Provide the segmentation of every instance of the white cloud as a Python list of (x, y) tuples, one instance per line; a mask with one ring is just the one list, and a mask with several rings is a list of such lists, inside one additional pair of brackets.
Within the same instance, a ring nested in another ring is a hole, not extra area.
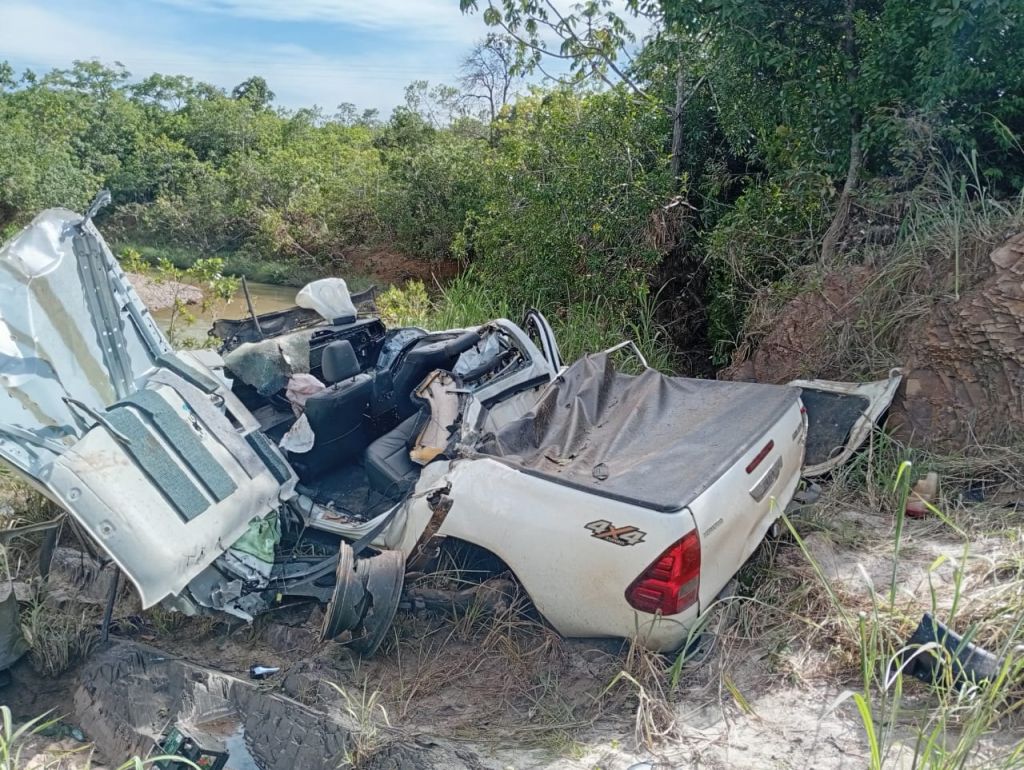
[[(282, 105), (293, 108), (318, 104), (330, 111), (342, 101), (380, 109), (385, 116), (403, 100), (404, 87), (414, 79), (426, 79), (434, 83), (455, 81), (460, 56), (487, 31), (479, 14), (464, 16), (458, 10), (458, 0), (161, 0), (155, 3), (123, 0), (0, 0), (0, 60), (7, 59), (18, 67), (30, 66), (38, 70), (69, 66), (74, 59), (97, 59), (106, 63), (120, 61), (138, 78), (154, 72), (185, 75), (229, 89), (254, 74), (265, 77)], [(262, 42), (246, 37), (244, 24), (216, 45), (195, 42), (194, 33), (213, 22), (230, 30), (231, 21), (215, 19), (216, 14), (282, 21), (271, 27), (276, 42)], [(339, 50), (321, 51), (291, 42), (299, 32), (286, 21), (314, 21), (339, 26)], [(359, 42), (361, 35), (373, 35), (374, 50), (345, 53), (345, 43)], [(643, 34), (642, 21), (636, 20), (634, 31)], [(573, 0), (558, 0), (564, 8)], [(562, 70), (555, 61), (550, 69)]]
[(74, 59), (97, 59), (106, 63), (121, 62), (139, 78), (154, 72), (185, 75), (229, 89), (251, 75), (263, 75), (278, 97), (278, 103), (292, 108), (318, 104), (330, 110), (343, 100), (365, 107), (377, 107), (385, 114), (402, 101), (405, 84), (420, 77), (436, 82), (451, 80), (461, 47), (452, 47), (450, 62), (428, 48), (348, 56), (321, 54), (299, 45), (286, 43), (256, 45), (242, 40), (226, 41), (221, 48), (180, 42), (182, 29), (175, 29), (174, 18), (158, 20), (148, 17), (121, 19), (116, 29), (89, 13), (57, 12), (24, 2), (4, 2), (0, 7), (0, 60), (7, 59), (18, 65), (43, 69), (69, 66)]
[(482, 35), (483, 24), (479, 14), (468, 16), (460, 13), (458, 0), (160, 0), (166, 4), (189, 9), (194, 12), (218, 13), (247, 18), (286, 22), (311, 22), (403, 32), (411, 37), (426, 34), (433, 39), (471, 42)]
[[(479, 10), (465, 14), (460, 11), (459, 0), (158, 0), (166, 5), (186, 8), (193, 12), (224, 14), (242, 18), (287, 22), (312, 22), (395, 32), (411, 37), (443, 41), (457, 41), (469, 45), (485, 35), (487, 30)], [(628, 11), (626, 0), (612, 0), (609, 10), (623, 17), (634, 34), (641, 37), (651, 30), (649, 23)], [(572, 13), (580, 0), (552, 0), (562, 13)], [(488, 0), (479, 0), (479, 8), (485, 8)]]

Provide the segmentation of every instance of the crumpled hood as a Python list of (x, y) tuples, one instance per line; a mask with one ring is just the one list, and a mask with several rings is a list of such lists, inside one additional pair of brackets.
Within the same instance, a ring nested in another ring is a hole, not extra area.
[[(90, 223), (81, 228), (82, 216), (62, 208), (42, 212), (29, 226), (0, 249), (0, 381), (8, 396), (0, 399), (0, 438), (28, 441), (31, 451), (18, 451), (6, 440), (0, 447), (4, 457), (31, 475), (84, 435), (81, 412), (66, 399), (74, 399), (92, 410), (101, 411), (135, 388), (135, 382), (154, 369), (156, 357), (172, 349), (112, 259), (102, 272), (94, 272), (74, 255), (73, 246), (77, 238), (84, 248), (105, 249), (101, 236)], [(106, 315), (121, 329), (120, 340), (113, 338), (102, 321)], [(110, 281), (107, 272), (112, 271), (120, 280)]]
[(40, 490), (72, 514), (136, 585), (145, 608), (182, 590), (245, 533), (253, 520), (269, 515), (294, 488), (294, 474), (281, 455), (259, 431), (259, 424), (224, 384), (192, 357), (175, 353), (132, 288), (96, 228), (80, 215), (61, 208), (44, 212), (0, 250), (0, 458), (17, 469)]

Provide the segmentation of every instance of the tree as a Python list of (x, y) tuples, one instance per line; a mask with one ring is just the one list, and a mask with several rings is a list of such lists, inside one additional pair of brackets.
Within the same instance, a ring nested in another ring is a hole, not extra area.
[(379, 108), (365, 108), (362, 112), (358, 120), (358, 124), (370, 128), (378, 127), (381, 123)]
[[(515, 73), (515, 58), (514, 41), (507, 37), (491, 34), (475, 45), (463, 60), (460, 69), (461, 73), (460, 82), (463, 92), (467, 98), (483, 102), (486, 115), (492, 125), (500, 111), (508, 102), (515, 84), (519, 78)], [(492, 126), (491, 131), (492, 143), (494, 134)]]
[(368, 108), (360, 111), (356, 105), (350, 102), (344, 102), (339, 104), (333, 117), (334, 121), (344, 126), (349, 127), (361, 126), (367, 128), (377, 128), (381, 123), (378, 108)]
[[(568, 83), (580, 83), (588, 79), (596, 79), (610, 86), (621, 85), (640, 98), (658, 105), (673, 121), (670, 155), (670, 166), (677, 185), (681, 182), (684, 134), (683, 127), (686, 107), (705, 81), (704, 77), (693, 77), (686, 64), (690, 51), (689, 40), (680, 33), (674, 0), (627, 0), (626, 7), (630, 14), (650, 20), (655, 27), (657, 36), (673, 43), (660, 49), (670, 51), (674, 88), (672, 100), (663, 100), (636, 76), (629, 47), (637, 42), (625, 18), (618, 12), (612, 0), (585, 0), (572, 7), (572, 11), (564, 11), (552, 0), (487, 0), (482, 17), (488, 25), (500, 28), (515, 45), (516, 57), (515, 70), (526, 72), (537, 69), (551, 79), (565, 83), (566, 79), (552, 74), (544, 67), (547, 59), (563, 63), (569, 67)], [(477, 10), (481, 0), (459, 0), (463, 13)]]
[(356, 124), (359, 118), (359, 114), (358, 109), (354, 103), (348, 102), (342, 102), (337, 107), (334, 116), (334, 120), (345, 126), (352, 126)]
[[(562, 80), (543, 69), (545, 59), (560, 60), (569, 66), (571, 78), (578, 81), (595, 76), (612, 86), (618, 80), (640, 95), (645, 95), (645, 90), (628, 75), (628, 56), (624, 48), (636, 40), (624, 19), (614, 10), (611, 0), (587, 0), (573, 7), (571, 12), (562, 11), (552, 0), (487, 0), (482, 19), (488, 26), (499, 27), (516, 46), (518, 69), (525, 71), (537, 69), (554, 80)], [(480, 0), (459, 0), (463, 13), (478, 10)], [(639, 8), (632, 2), (632, 12), (640, 12)]]
[(231, 93), (233, 99), (250, 103), (256, 109), (264, 109), (269, 107), (275, 98), (275, 94), (270, 89), (265, 79), (258, 76), (253, 76), (234, 87)]
[(405, 88), (405, 109), (420, 116), (427, 124), (436, 129), (448, 126), (455, 120), (467, 114), (464, 97), (458, 89), (449, 85), (441, 84), (431, 87), (428, 80), (415, 80)]
[(74, 60), (71, 70), (54, 69), (43, 78), (43, 84), (52, 88), (69, 90), (90, 95), (99, 101), (108, 98), (130, 78), (131, 74), (122, 63), (115, 61), (112, 67), (107, 66), (96, 60)]
[(129, 92), (137, 101), (173, 111), (181, 109), (190, 98), (195, 98), (199, 93), (199, 88), (194, 79), (186, 76), (177, 75), (171, 76), (154, 73), (141, 81), (128, 87)]
[(0, 92), (12, 89), (16, 85), (15, 74), (13, 68), (7, 61), (0, 61)]
[(1021, 129), (1024, 50), (1024, 4), (1016, 0), (935, 0), (929, 3), (909, 3), (904, 0), (676, 0), (665, 4), (666, 22), (700, 44), (702, 65), (720, 106), (719, 119), (737, 151), (766, 166), (770, 174), (793, 169), (815, 170), (836, 181), (832, 221), (821, 241), (820, 257), (827, 262), (835, 251), (863, 174), (890, 169), (894, 151), (901, 143), (899, 123), (904, 116), (923, 117), (962, 150), (1000, 143), (1004, 125), (1011, 135)]

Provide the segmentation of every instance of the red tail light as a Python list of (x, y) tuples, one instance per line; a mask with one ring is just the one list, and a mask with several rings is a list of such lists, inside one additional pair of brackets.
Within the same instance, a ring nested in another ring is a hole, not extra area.
[(687, 535), (667, 550), (630, 585), (625, 594), (628, 603), (637, 610), (665, 615), (675, 615), (695, 604), (698, 598), (701, 552), (697, 531), (693, 530)]

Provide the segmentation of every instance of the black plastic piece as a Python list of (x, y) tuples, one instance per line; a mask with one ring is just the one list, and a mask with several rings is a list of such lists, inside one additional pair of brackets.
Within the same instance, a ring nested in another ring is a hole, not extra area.
[(862, 396), (817, 390), (810, 388), (801, 388), (801, 399), (807, 411), (808, 427), (804, 463), (806, 467), (826, 462), (845, 447), (852, 429), (856, 422), (870, 407), (870, 400)]
[(417, 413), (408, 418), (394, 429), (372, 442), (366, 450), (364, 456), (364, 465), (369, 483), (372, 489), (391, 500), (399, 500), (411, 489), (418, 479), (421, 467), (412, 462), (409, 455), (411, 447), (423, 424), (423, 413)]
[(282, 484), (291, 479), (291, 471), (280, 454), (261, 431), (253, 431), (245, 437), (250, 446), (270, 470), (275, 479)]
[[(315, 437), (314, 446), (307, 452), (290, 456), (293, 466), (305, 482), (312, 482), (354, 459), (364, 451), (369, 442), (366, 419), (373, 390), (373, 375), (362, 373), (343, 380), (308, 398), (305, 405), (305, 413)], [(351, 361), (355, 365), (354, 353)]]
[(105, 643), (109, 640), (109, 632), (112, 615), (118, 593), (120, 572), (116, 565), (113, 569), (113, 574), (102, 621), (101, 628), (101, 641)]
[[(966, 640), (949, 629), (929, 613), (925, 613), (917, 628), (905, 644), (908, 649), (902, 656), (904, 662), (910, 661), (904, 670), (913, 676), (929, 684), (939, 684), (950, 681), (958, 687), (967, 682), (992, 681), (998, 676), (1003, 664), (994, 654)], [(930, 643), (941, 645), (944, 650), (930, 649), (921, 652), (920, 647)]]

